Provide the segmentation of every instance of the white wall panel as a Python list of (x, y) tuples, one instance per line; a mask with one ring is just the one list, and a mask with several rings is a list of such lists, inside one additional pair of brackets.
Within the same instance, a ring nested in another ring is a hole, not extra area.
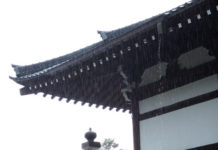
[(218, 83), (217, 74), (216, 74), (200, 80), (187, 84), (178, 88), (173, 89), (168, 91), (164, 93), (159, 94), (146, 99), (139, 102), (139, 110), (140, 114), (142, 114), (156, 109), (174, 104), (190, 98), (210, 92), (211, 92), (218, 89)]
[(152, 118), (146, 120), (140, 121), (140, 130), (141, 146), (141, 150), (182, 150), (186, 149), (214, 143), (218, 142), (218, 98), (209, 101), (190, 106), (185, 108)]

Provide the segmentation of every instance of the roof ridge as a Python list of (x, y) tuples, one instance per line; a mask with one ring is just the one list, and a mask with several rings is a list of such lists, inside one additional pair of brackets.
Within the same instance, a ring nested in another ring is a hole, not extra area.
[(153, 19), (162, 15), (168, 15), (171, 13), (169, 12), (174, 12), (179, 11), (177, 10), (185, 7), (185, 5), (189, 5), (193, 3), (198, 3), (202, 1), (206, 1), (204, 0), (191, 0), (189, 1), (188, 1), (176, 7), (164, 12), (154, 16), (148, 18), (137, 22), (123, 27), (108, 31), (98, 31), (98, 32), (104, 41), (105, 40), (115, 38), (119, 36), (128, 32), (130, 32), (135, 29), (141, 26), (142, 25), (143, 25)]

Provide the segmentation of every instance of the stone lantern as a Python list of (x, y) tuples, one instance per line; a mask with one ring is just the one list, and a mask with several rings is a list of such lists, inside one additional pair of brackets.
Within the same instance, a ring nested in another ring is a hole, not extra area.
[(101, 146), (100, 142), (94, 142), (94, 140), (97, 136), (97, 134), (91, 130), (91, 127), (87, 133), (85, 133), (85, 137), (87, 140), (87, 142), (83, 143), (82, 146), (82, 150), (103, 150), (105, 149), (101, 148)]

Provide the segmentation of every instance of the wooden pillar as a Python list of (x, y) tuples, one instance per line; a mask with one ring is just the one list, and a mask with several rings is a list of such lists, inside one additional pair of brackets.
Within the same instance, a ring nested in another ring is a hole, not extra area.
[(132, 113), (133, 129), (133, 134), (134, 146), (134, 150), (140, 150), (140, 135), (139, 120), (139, 109), (138, 102), (135, 97), (134, 97), (132, 101)]

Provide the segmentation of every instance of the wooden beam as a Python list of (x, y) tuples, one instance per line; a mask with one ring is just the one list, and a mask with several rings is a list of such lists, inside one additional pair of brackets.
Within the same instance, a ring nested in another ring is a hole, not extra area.
[(167, 106), (153, 110), (140, 115), (139, 120), (144, 120), (154, 117), (158, 116), (174, 111), (197, 104), (211, 100), (218, 97), (218, 90), (211, 92), (198, 96), (185, 100), (181, 102), (180, 102)]
[(215, 143), (211, 144), (202, 146), (189, 149), (186, 150), (217, 150), (218, 148), (218, 143)]

